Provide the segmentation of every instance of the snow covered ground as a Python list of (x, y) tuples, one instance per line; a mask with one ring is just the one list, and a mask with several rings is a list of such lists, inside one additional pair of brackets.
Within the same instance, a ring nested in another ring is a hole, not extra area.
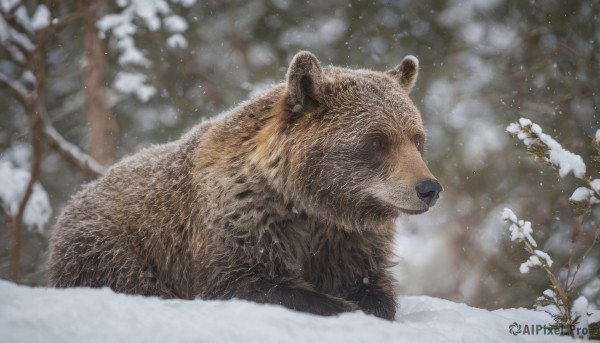
[(61, 342), (196, 342), (426, 342), (572, 342), (572, 338), (544, 335), (511, 335), (508, 327), (515, 322), (522, 326), (549, 323), (549, 318), (545, 313), (522, 309), (511, 309), (488, 311), (440, 299), (422, 296), (400, 297), (401, 306), (395, 322), (388, 322), (359, 312), (344, 314), (338, 317), (320, 317), (292, 311), (279, 306), (256, 304), (240, 300), (222, 301), (200, 301), (168, 300), (116, 294), (108, 289), (62, 289), (32, 288), (0, 280), (0, 342)]

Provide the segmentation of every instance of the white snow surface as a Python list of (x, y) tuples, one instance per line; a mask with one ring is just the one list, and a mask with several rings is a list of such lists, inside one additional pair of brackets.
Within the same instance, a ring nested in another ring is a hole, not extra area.
[[(0, 342), (26, 343), (113, 342), (224, 342), (422, 342), (573, 342), (572, 338), (547, 335), (511, 335), (509, 326), (514, 323), (521, 325), (543, 325), (552, 322), (548, 314), (526, 309), (505, 309), (489, 311), (441, 299), (423, 296), (399, 297), (400, 308), (394, 323), (359, 312), (346, 313), (336, 317), (323, 317), (297, 312), (275, 305), (262, 305), (240, 300), (208, 301), (165, 300), (154, 298), (117, 294), (108, 289), (91, 289), (81, 288), (69, 289), (31, 288), (0, 280)], [(600, 315), (596, 310), (593, 317)]]

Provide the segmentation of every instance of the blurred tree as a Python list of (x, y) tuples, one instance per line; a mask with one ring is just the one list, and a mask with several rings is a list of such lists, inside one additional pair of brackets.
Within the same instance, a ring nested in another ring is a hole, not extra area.
[(49, 9), (43, 4), (35, 7), (35, 12), (32, 17), (28, 17), (27, 8), (15, 1), (14, 3), (3, 3), (2, 10), (2, 27), (5, 37), (2, 42), (8, 54), (5, 61), (11, 63), (13, 78), (5, 74), (0, 74), (0, 82), (14, 98), (20, 102), (29, 118), (31, 133), (32, 159), (30, 169), (30, 178), (22, 194), (22, 199), (12, 198), (18, 202), (18, 209), (13, 219), (13, 241), (11, 257), (11, 279), (17, 282), (20, 280), (21, 262), (21, 239), (23, 227), (23, 218), (35, 185), (41, 174), (41, 160), (44, 149), (46, 143), (58, 150), (66, 157), (80, 165), (86, 171), (99, 176), (104, 169), (94, 160), (65, 140), (52, 126), (47, 114), (44, 90), (46, 82), (46, 45), (50, 37), (73, 21), (79, 14), (51, 22)]
[(116, 120), (111, 112), (108, 100), (105, 80), (108, 73), (106, 41), (101, 40), (96, 25), (98, 20), (104, 13), (106, 6), (106, 0), (84, 0), (80, 5), (83, 12), (83, 36), (84, 64), (82, 72), (86, 112), (89, 125), (89, 147), (90, 155), (100, 163), (106, 165), (113, 161), (118, 135), (118, 129)]

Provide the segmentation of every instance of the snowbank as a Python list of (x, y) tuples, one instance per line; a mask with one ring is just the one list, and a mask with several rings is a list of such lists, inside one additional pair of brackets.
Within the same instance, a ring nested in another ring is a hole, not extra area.
[(261, 305), (239, 300), (225, 301), (201, 301), (165, 300), (116, 294), (108, 289), (54, 289), (19, 286), (5, 281), (0, 281), (0, 342), (61, 342), (196, 342), (387, 342), (573, 342), (571, 338), (545, 335), (511, 335), (508, 327), (515, 322), (520, 325), (543, 324), (550, 322), (548, 316), (544, 313), (523, 309), (511, 309), (491, 311), (473, 308), (466, 305), (435, 298), (420, 296), (400, 297), (401, 306), (396, 322), (388, 322), (359, 312), (344, 314), (338, 317), (321, 317), (295, 312), (275, 305)]

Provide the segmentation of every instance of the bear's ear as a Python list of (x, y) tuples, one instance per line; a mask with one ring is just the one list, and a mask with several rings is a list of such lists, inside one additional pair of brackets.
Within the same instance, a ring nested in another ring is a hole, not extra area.
[(324, 79), (320, 63), (316, 57), (311, 53), (307, 51), (301, 51), (295, 55), (290, 64), (287, 74), (287, 86), (288, 98), (287, 100), (289, 107), (293, 113), (299, 113), (309, 109), (317, 104), (320, 90)]
[(415, 56), (409, 55), (404, 58), (400, 65), (393, 69), (387, 72), (391, 75), (397, 80), (407, 93), (410, 92), (416, 81), (418, 73), (419, 64), (418, 60)]

